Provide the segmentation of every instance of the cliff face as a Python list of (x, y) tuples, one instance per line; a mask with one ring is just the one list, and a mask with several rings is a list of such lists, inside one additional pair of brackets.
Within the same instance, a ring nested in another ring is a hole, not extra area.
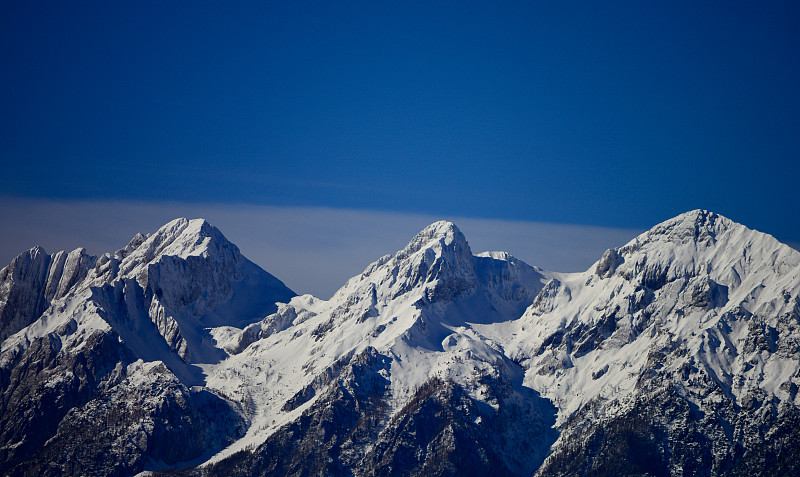
[(58, 260), (34, 249), (3, 269), (3, 316), (14, 316), (0, 353), (0, 471), (13, 475), (131, 475), (143, 470), (180, 469), (179, 475), (249, 475), (784, 475), (797, 473), (800, 434), (800, 253), (765, 235), (707, 211), (693, 211), (662, 223), (623, 246), (607, 251), (587, 272), (566, 274), (540, 270), (499, 251), (474, 255), (462, 233), (450, 222), (436, 222), (419, 233), (401, 251), (378, 259), (326, 301), (292, 294), (279, 281), (242, 257), (237, 248), (205, 221), (174, 220), (151, 236), (137, 236), (125, 249), (95, 259), (76, 252)]
[(85, 250), (80, 248), (68, 253), (62, 251), (49, 255), (39, 246), (17, 256), (8, 266), (0, 270), (0, 342), (35, 321), (45, 311), (52, 301), (62, 298), (87, 276), (88, 270), (94, 266), (94, 257), (88, 256)]
[(178, 219), (149, 236), (137, 235), (125, 248), (98, 257), (89, 257), (84, 250), (48, 255), (38, 247), (21, 255), (0, 272), (2, 300), (0, 307), (4, 335), (0, 357), (0, 423), (0, 469), (4, 474), (51, 475), (73, 474), (124, 475), (194, 459), (224, 447), (245, 431), (246, 423), (239, 406), (203, 387), (203, 373), (196, 363), (220, 361), (226, 354), (214, 346), (206, 326), (249, 324), (276, 310), (275, 301), (290, 299), (294, 294), (282, 283), (241, 256), (237, 248), (205, 221)]

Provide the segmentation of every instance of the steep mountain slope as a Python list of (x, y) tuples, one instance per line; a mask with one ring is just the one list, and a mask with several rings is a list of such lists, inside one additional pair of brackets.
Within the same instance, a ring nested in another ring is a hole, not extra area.
[(61, 251), (50, 256), (40, 247), (36, 247), (16, 257), (8, 266), (0, 270), (0, 341), (35, 321), (54, 300), (64, 297), (74, 286), (85, 278), (90, 268), (94, 266), (95, 257), (90, 257), (81, 247), (69, 253)]
[[(190, 386), (203, 383), (203, 372), (195, 363), (217, 362), (226, 355), (215, 346), (205, 327), (223, 324), (240, 325), (255, 321), (276, 309), (275, 302), (288, 300), (294, 294), (279, 281), (241, 256), (237, 248), (204, 220), (177, 219), (147, 238), (138, 234), (126, 248), (94, 259), (79, 249), (60, 262), (76, 266), (58, 266), (60, 254), (48, 257), (39, 248), (22, 255), (0, 272), (9, 285), (7, 297), (27, 296), (39, 300), (16, 315), (31, 323), (2, 341), (0, 360), (0, 423), (0, 472), (35, 475), (56, 474), (78, 474), (128, 475), (143, 468), (189, 460), (222, 447), (245, 428), (234, 404), (206, 390)], [(12, 313), (21, 311), (10, 298), (4, 308)]]
[(7, 334), (0, 355), (0, 473), (14, 475), (128, 475), (144, 470), (169, 469), (179, 475), (794, 475), (800, 469), (800, 253), (765, 235), (710, 212), (696, 210), (664, 222), (619, 248), (608, 250), (587, 272), (567, 274), (542, 271), (500, 251), (473, 255), (464, 235), (450, 222), (437, 222), (419, 232), (404, 249), (375, 261), (328, 300), (294, 294), (248, 260), (206, 221), (179, 219), (113, 253), (95, 259), (81, 251), (51, 256), (33, 248), (0, 272), (0, 323)]
[(554, 409), (532, 392), (521, 387), (522, 369), (504, 356), (501, 347), (477, 334), (472, 325), (516, 319), (532, 301), (545, 279), (541, 272), (508, 255), (496, 252), (473, 256), (463, 235), (451, 222), (438, 222), (424, 229), (394, 256), (385, 255), (351, 280), (327, 302), (304, 296), (295, 298), (276, 313), (228, 340), (230, 351), (243, 350), (220, 365), (209, 378), (208, 385), (248, 407), (253, 420), (247, 436), (213, 461), (242, 448), (258, 446), (214, 465), (215, 472), (234, 475), (282, 473), (382, 474), (400, 471), (477, 473), (491, 470), (510, 475), (532, 472), (540, 463), (555, 435), (550, 431)]
[(618, 249), (609, 250), (587, 273), (560, 276), (549, 284), (519, 321), (480, 331), (505, 344), (508, 355), (526, 368), (525, 384), (540, 392), (557, 406), (560, 437), (553, 454), (539, 471), (540, 475), (616, 475), (627, 472), (669, 475), (680, 470), (691, 475), (713, 475), (729, 472), (752, 457), (752, 450), (765, 444), (784, 418), (796, 422), (800, 365), (800, 253), (767, 236), (709, 212), (697, 210), (663, 223)]

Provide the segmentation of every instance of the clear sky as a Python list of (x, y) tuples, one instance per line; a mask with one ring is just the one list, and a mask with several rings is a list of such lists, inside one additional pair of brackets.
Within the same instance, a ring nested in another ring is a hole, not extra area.
[(0, 195), (9, 198), (153, 201), (295, 207), (317, 207), (643, 229), (690, 209), (707, 208), (788, 242), (800, 242), (798, 183), (800, 162), (800, 2), (492, 2), (332, 1), (308, 2), (31, 2), (9, 1), (0, 5)]

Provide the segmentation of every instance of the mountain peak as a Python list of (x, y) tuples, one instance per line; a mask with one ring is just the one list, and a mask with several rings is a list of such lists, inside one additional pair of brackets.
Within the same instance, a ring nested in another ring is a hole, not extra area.
[(461, 234), (460, 230), (453, 222), (445, 220), (439, 220), (429, 225), (420, 232), (420, 236), (422, 234), (438, 235), (445, 236), (453, 234)]
[(207, 256), (221, 253), (225, 255), (239, 255), (238, 247), (228, 241), (220, 231), (203, 218), (197, 219), (178, 218), (169, 222), (147, 237), (137, 234), (125, 249), (125, 257), (121, 269), (126, 273), (136, 267), (153, 261), (163, 256), (176, 256), (182, 258), (186, 258), (190, 256)]
[(729, 219), (714, 212), (702, 209), (694, 209), (679, 215), (670, 220), (665, 223), (673, 223), (685, 227), (693, 227), (697, 229), (712, 230), (720, 228), (726, 228), (736, 223)]
[[(424, 228), (394, 255), (384, 255), (327, 300), (298, 296), (247, 259), (216, 228), (203, 219), (176, 218), (151, 235), (136, 235), (124, 248), (96, 259), (80, 249), (52, 254), (33, 248), (0, 272), (0, 378), (6, 385), (0, 392), (0, 467), (15, 475), (37, 468), (47, 475), (132, 474), (201, 465), (176, 472), (240, 476), (265, 473), (430, 474), (576, 475), (588, 468), (607, 468), (609, 474), (668, 474), (672, 468), (707, 474), (768, 472), (778, 475), (797, 475), (793, 460), (800, 441), (800, 254), (767, 235), (705, 210), (693, 210), (661, 223), (624, 246), (611, 249), (586, 273), (543, 272), (502, 251), (472, 254), (463, 233), (450, 221), (438, 221)], [(626, 446), (632, 432), (645, 438)]]
[(678, 244), (686, 244), (692, 242), (710, 244), (714, 243), (718, 235), (733, 227), (739, 227), (744, 228), (744, 226), (716, 213), (701, 209), (695, 209), (679, 215), (655, 226), (635, 239), (634, 242), (646, 243), (654, 241), (667, 242)]
[(471, 258), (471, 253), (469, 246), (465, 237), (458, 227), (452, 222), (442, 220), (434, 223), (426, 227), (413, 237), (406, 247), (397, 255), (409, 256), (424, 248), (440, 248), (465, 249)]
[(189, 219), (182, 217), (173, 220), (161, 227), (152, 237), (160, 236), (168, 239), (182, 237), (193, 239), (209, 237), (210, 238), (222, 238), (226, 241), (219, 230), (203, 218)]
[(714, 280), (726, 286), (737, 287), (741, 282), (743, 276), (756, 271), (778, 270), (782, 273), (800, 263), (800, 254), (769, 235), (749, 228), (713, 212), (697, 209), (682, 214), (659, 224), (635, 238), (623, 247), (607, 251), (595, 267), (595, 272), (598, 276), (607, 277), (620, 273), (627, 278), (638, 277), (648, 286), (654, 289), (677, 279), (702, 275), (708, 275)]
[(25, 255), (29, 256), (32, 259), (36, 259), (37, 257), (49, 255), (44, 248), (40, 245), (36, 245), (27, 251), (21, 254), (16, 258), (19, 258)]
[[(451, 298), (473, 288), (476, 282), (472, 253), (465, 237), (454, 223), (447, 221), (437, 221), (417, 233), (404, 248), (393, 255), (386, 255), (369, 265), (360, 276), (355, 277), (336, 293), (335, 297), (343, 295), (348, 296), (356, 289), (367, 290), (376, 285), (387, 296), (396, 297), (403, 295), (412, 290), (418, 289), (430, 299), (437, 298)], [(447, 290), (446, 297), (441, 292)]]

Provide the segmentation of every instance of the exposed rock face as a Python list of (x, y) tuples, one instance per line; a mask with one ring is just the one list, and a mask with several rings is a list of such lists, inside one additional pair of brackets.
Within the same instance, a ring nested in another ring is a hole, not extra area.
[[(239, 451), (235, 445), (211, 468), (212, 473), (240, 475), (277, 475), (296, 473), (346, 475), (377, 475), (403, 473), (479, 473), (491, 468), (506, 474), (531, 473), (541, 463), (556, 436), (552, 428), (555, 409), (529, 389), (521, 387), (523, 369), (503, 356), (500, 346), (486, 342), (470, 324), (503, 322), (517, 318), (530, 304), (546, 278), (539, 271), (504, 253), (494, 252), (473, 256), (461, 232), (452, 223), (440, 222), (427, 227), (397, 254), (384, 256), (346, 284), (328, 301), (299, 296), (257, 325), (246, 328), (231, 348), (238, 353), (219, 365), (208, 384), (231, 397), (254, 406), (257, 417), (243, 441), (262, 443), (254, 448)], [(509, 422), (525, 423), (510, 427)]]
[[(614, 476), (619, 475), (694, 475), (703, 476), (726, 475), (795, 475), (800, 468), (797, 461), (800, 414), (796, 406), (782, 405), (776, 400), (758, 405), (756, 409), (743, 407), (728, 399), (699, 407), (673, 388), (665, 387), (638, 394), (632, 405), (601, 424), (578, 428), (571, 423), (564, 427), (570, 430), (536, 475)], [(585, 418), (584, 413), (578, 413), (577, 420)]]
[[(258, 320), (274, 310), (276, 301), (288, 301), (294, 294), (278, 280), (242, 256), (237, 247), (225, 239), (221, 232), (204, 220), (177, 219), (166, 225), (126, 252), (104, 257), (108, 262), (105, 267), (98, 270), (92, 285), (108, 288), (124, 281), (128, 290), (142, 296), (143, 315), (148, 316), (166, 342), (186, 362), (217, 362), (222, 356), (211, 343), (211, 338), (203, 332), (204, 328), (223, 325), (242, 326)], [(113, 298), (108, 305), (113, 307)]]
[[(388, 377), (392, 360), (369, 347), (344, 365), (337, 364), (338, 375), (315, 384), (322, 387), (319, 398), (294, 421), (281, 427), (254, 451), (242, 451), (208, 468), (212, 475), (397, 475), (486, 475), (491, 472), (500, 475), (522, 475), (532, 473), (545, 457), (543, 442), (553, 442), (555, 435), (551, 428), (554, 409), (530, 390), (519, 392), (502, 372), (504, 364), (484, 375), (475, 375), (476, 383), (483, 390), (482, 399), (474, 399), (462, 384), (434, 377), (426, 381), (407, 398), (401, 408), (393, 408)], [(316, 395), (307, 388), (296, 395), (303, 405)]]
[(61, 421), (54, 436), (10, 473), (22, 471), (28, 475), (94, 474), (123, 476), (138, 473), (149, 463), (162, 463), (170, 465), (196, 458), (211, 449), (221, 449), (243, 433), (246, 423), (230, 403), (205, 389), (188, 389), (161, 363), (143, 363), (137, 360), (122, 371), (125, 377), (115, 376), (120, 382), (99, 393), (90, 401), (79, 407), (74, 407)]
[(93, 267), (95, 258), (87, 255), (85, 250), (80, 248), (68, 253), (61, 251), (49, 256), (40, 246), (21, 254), (0, 271), (0, 343), (1, 341), (37, 320), (52, 302), (63, 297), (86, 277), (88, 270)]
[(282, 283), (241, 256), (237, 248), (205, 221), (178, 219), (147, 238), (139, 233), (124, 249), (97, 258), (87, 256), (84, 250), (47, 255), (38, 247), (22, 255), (1, 271), (3, 300), (0, 304), (4, 335), (0, 357), (0, 469), (2, 475), (131, 475), (148, 468), (173, 465), (220, 450), (244, 433), (247, 423), (238, 405), (197, 384), (202, 384), (202, 371), (192, 363), (220, 361), (226, 353), (216, 347), (204, 326), (248, 324), (276, 310), (275, 301), (294, 296)]
[(2, 322), (7, 332), (0, 356), (0, 473), (14, 475), (124, 475), (163, 470), (173, 475), (703, 475), (795, 475), (800, 469), (800, 253), (766, 235), (700, 209), (668, 220), (620, 247), (608, 250), (587, 272), (568, 274), (542, 271), (499, 251), (474, 255), (462, 233), (450, 222), (437, 222), (421, 231), (399, 252), (378, 259), (326, 301), (294, 294), (247, 260), (206, 221), (175, 220), (150, 236), (137, 236), (125, 248), (97, 259), (55, 258), (35, 249), (2, 271)]
[[(800, 254), (770, 237), (708, 212), (695, 210), (657, 226), (621, 248), (604, 254), (592, 273), (574, 274), (548, 286), (519, 322), (517, 348), (505, 347), (527, 368), (526, 385), (540, 390), (558, 406), (560, 438), (538, 475), (609, 475), (632, 474), (670, 475), (680, 471), (690, 475), (726, 475), (755, 457), (755, 449), (777, 444), (767, 435), (779, 427), (776, 415), (792, 416), (797, 410), (796, 391), (800, 374), (798, 347), (800, 324)], [(774, 456), (795, 452), (782, 444), (772, 450)]]
[(33, 340), (24, 351), (4, 353), (0, 376), (3, 391), (0, 403), (0, 420), (3, 424), (0, 434), (0, 460), (4, 474), (38, 450), (53, 436), (59, 424), (71, 409), (83, 405), (94, 397), (98, 390), (113, 381), (116, 364), (128, 360), (129, 356), (113, 332), (97, 331), (86, 337), (82, 350), (71, 352), (63, 350), (61, 336), (50, 334)]

